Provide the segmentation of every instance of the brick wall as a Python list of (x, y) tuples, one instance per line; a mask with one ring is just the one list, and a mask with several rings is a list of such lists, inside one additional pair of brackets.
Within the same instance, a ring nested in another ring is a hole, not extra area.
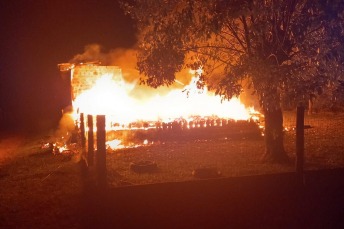
[(121, 81), (122, 79), (122, 73), (120, 68), (116, 66), (95, 66), (79, 65), (81, 66), (76, 66), (73, 70), (71, 83), (72, 99), (74, 101), (76, 97), (80, 95), (83, 91), (91, 89), (95, 84), (97, 80), (103, 76), (105, 74), (110, 73), (108, 74), (113, 74), (113, 80), (117, 81)]

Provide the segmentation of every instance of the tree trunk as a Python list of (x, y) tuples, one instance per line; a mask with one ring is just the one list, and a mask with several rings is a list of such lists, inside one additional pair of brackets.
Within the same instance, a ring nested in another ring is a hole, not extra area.
[(313, 111), (313, 98), (311, 95), (309, 99), (308, 111), (308, 115), (312, 115)]
[(264, 111), (265, 119), (265, 147), (266, 145), (265, 153), (262, 158), (263, 163), (264, 162), (281, 163), (285, 163), (289, 161), (289, 158), (287, 154), (284, 149), (283, 140), (283, 117), (281, 108), (277, 108), (279, 109), (267, 110)]

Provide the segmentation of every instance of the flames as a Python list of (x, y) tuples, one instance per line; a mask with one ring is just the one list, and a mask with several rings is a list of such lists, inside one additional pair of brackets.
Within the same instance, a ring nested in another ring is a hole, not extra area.
[[(189, 84), (180, 89), (174, 89), (165, 96), (156, 96), (144, 102), (137, 100), (129, 96), (136, 83), (128, 83), (123, 80), (119, 81), (113, 80), (119, 77), (112, 74), (104, 74), (95, 84), (91, 89), (83, 92), (73, 101), (74, 119), (76, 120), (80, 113), (95, 115), (106, 115), (106, 126), (107, 130), (113, 130), (135, 128), (133, 124), (143, 120), (149, 123), (141, 128), (146, 128), (153, 127), (155, 123), (170, 123), (177, 120), (184, 120), (187, 124), (200, 118), (216, 120), (216, 119), (241, 120), (258, 119), (259, 112), (255, 111), (253, 107), (247, 108), (241, 103), (239, 98), (233, 98), (229, 101), (222, 101), (214, 93), (210, 92), (206, 88), (202, 91), (197, 88), (198, 75), (201, 74), (201, 70), (196, 71), (189, 71), (193, 76)], [(112, 149), (124, 148), (120, 139), (115, 139), (107, 142), (108, 147)], [(141, 144), (146, 145), (147, 141)], [(133, 145), (129, 147), (134, 147), (137, 145)], [(187, 125), (188, 129), (191, 126)]]
[[(118, 123), (122, 125), (129, 125), (129, 123), (139, 120), (156, 121), (160, 120), (164, 122), (168, 122), (182, 117), (186, 119), (195, 116), (217, 116), (223, 118), (238, 120), (247, 120), (257, 113), (253, 108), (246, 109), (238, 98), (233, 98), (229, 101), (225, 101), (221, 102), (219, 98), (205, 88), (203, 92), (197, 89), (196, 83), (199, 77), (194, 76), (189, 84), (182, 89), (176, 89), (172, 91), (167, 95), (163, 97), (158, 95), (145, 102), (138, 101), (130, 97), (129, 94), (133, 87), (133, 85), (124, 81), (119, 82), (113, 81), (113, 75), (109, 74), (105, 74), (97, 81), (94, 87), (89, 90), (84, 92), (73, 101), (73, 106), (76, 117), (78, 113), (90, 114), (94, 115), (105, 114), (107, 119), (111, 120), (113, 124)], [(184, 93), (185, 89), (189, 91), (188, 96)]]
[(112, 78), (115, 77), (111, 74), (104, 74), (101, 78), (97, 80), (95, 86), (89, 90), (84, 92), (76, 98), (73, 102), (74, 113), (77, 118), (77, 113), (81, 113), (95, 115), (106, 115), (108, 120), (112, 120), (116, 123), (126, 124), (139, 118), (140, 116), (138, 111), (135, 107), (139, 108), (137, 102), (133, 99), (128, 96), (129, 90), (127, 89), (130, 84), (126, 84), (123, 80), (121, 82), (117, 82)]

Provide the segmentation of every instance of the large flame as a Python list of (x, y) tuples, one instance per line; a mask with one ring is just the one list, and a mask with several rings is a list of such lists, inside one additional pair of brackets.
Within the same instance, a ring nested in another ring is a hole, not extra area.
[(109, 117), (117, 123), (126, 124), (130, 122), (140, 118), (140, 116), (137, 111), (138, 105), (136, 101), (128, 96), (128, 92), (127, 87), (130, 84), (126, 84), (123, 80), (121, 82), (117, 82), (113, 80), (113, 74), (104, 74), (101, 78), (97, 80), (95, 86), (89, 90), (86, 91), (77, 97), (73, 103), (74, 110), (80, 113), (95, 115), (105, 115)]
[[(167, 123), (179, 120), (193, 121), (196, 119), (217, 119), (246, 120), (251, 119), (256, 120), (259, 112), (255, 111), (253, 107), (247, 108), (241, 103), (239, 98), (233, 98), (228, 101), (223, 101), (212, 92), (209, 92), (206, 87), (202, 90), (197, 88), (197, 82), (201, 73), (201, 69), (197, 71), (189, 71), (193, 76), (189, 84), (183, 88), (173, 90), (165, 96), (161, 96), (157, 95), (144, 102), (140, 101), (129, 96), (135, 85), (135, 84), (128, 83), (123, 80), (119, 82), (113, 79), (122, 77), (116, 77), (111, 74), (106, 74), (101, 77), (90, 90), (85, 91), (78, 96), (73, 102), (74, 114), (74, 120), (77, 120), (80, 113), (95, 115), (106, 115), (106, 130), (112, 130), (132, 128), (130, 124), (142, 120), (148, 122), (163, 122)], [(107, 142), (107, 146), (112, 149), (117, 149), (125, 147), (137, 147), (137, 144), (126, 145), (122, 145), (122, 139), (114, 139)], [(149, 141), (145, 140), (141, 145), (147, 145)], [(96, 126), (93, 131), (97, 131)], [(182, 84), (178, 80), (177, 83)]]
[[(191, 117), (198, 116), (204, 117), (215, 116), (223, 118), (238, 120), (248, 120), (255, 112), (253, 108), (246, 109), (238, 98), (233, 98), (229, 101), (225, 101), (221, 102), (220, 98), (213, 93), (209, 92), (206, 87), (203, 91), (198, 90), (196, 84), (198, 77), (194, 76), (189, 84), (182, 89), (175, 89), (165, 96), (161, 96), (157, 95), (146, 102), (141, 102), (130, 97), (129, 94), (133, 87), (133, 85), (124, 81), (119, 82), (113, 81), (113, 75), (109, 74), (105, 74), (97, 81), (94, 87), (78, 96), (73, 103), (74, 110), (80, 113), (96, 115), (103, 114), (107, 116), (107, 120), (113, 124), (118, 123), (122, 125), (127, 125), (131, 122), (136, 122), (137, 120), (156, 121), (160, 120), (164, 122), (172, 121), (179, 118), (190, 119)], [(188, 96), (184, 91), (189, 91)]]

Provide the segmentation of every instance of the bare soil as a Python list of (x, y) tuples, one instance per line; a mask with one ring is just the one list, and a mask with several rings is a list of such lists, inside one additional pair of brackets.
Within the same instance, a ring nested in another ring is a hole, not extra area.
[[(75, 155), (54, 155), (47, 150), (41, 148), (41, 143), (47, 139), (43, 134), (12, 134), (2, 133), (0, 137), (0, 228), (80, 228), (81, 215), (82, 209), (81, 200), (83, 181), (80, 175), (79, 157)], [(295, 130), (291, 130), (296, 124), (295, 112), (285, 112), (284, 116), (285, 126), (290, 130), (285, 132), (285, 147), (290, 158), (290, 163), (281, 165), (260, 163), (260, 158), (264, 151), (264, 138), (248, 138), (234, 139), (229, 137), (220, 139), (160, 142), (160, 143), (137, 148), (117, 150), (107, 155), (108, 182), (112, 187), (162, 182), (168, 182), (192, 180), (198, 179), (193, 174), (194, 170), (202, 168), (215, 169), (223, 177), (289, 172), (294, 171), (295, 151)], [(305, 129), (305, 153), (306, 169), (310, 170), (328, 168), (344, 167), (344, 154), (343, 149), (344, 141), (344, 114), (321, 113), (306, 117), (305, 122), (310, 128)], [(152, 173), (136, 173), (130, 170), (130, 163), (142, 161), (143, 160), (155, 161), (159, 170)]]

